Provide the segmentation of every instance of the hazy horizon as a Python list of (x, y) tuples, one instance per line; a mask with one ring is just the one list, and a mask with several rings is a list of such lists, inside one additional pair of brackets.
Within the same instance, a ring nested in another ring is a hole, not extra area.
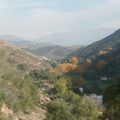
[(62, 1), (64, 0), (53, 0), (49, 1), (49, 0), (44, 1), (40, 0), (23, 0), (19, 1), (15, 0), (0, 0), (0, 30), (0, 35), (13, 35), (22, 37), (28, 39), (42, 38), (42, 37), (55, 34), (57, 33), (61, 33), (75, 31), (94, 29), (105, 28), (114, 28), (116, 29), (120, 27), (120, 1), (118, 0), (100, 0), (102, 1), (93, 0), (89, 1), (85, 0), (78, 0), (74, 1), (70, 0)]
[(55, 45), (67, 46), (78, 45), (88, 45), (92, 43), (100, 40), (110, 35), (116, 31), (117, 30), (119, 29), (111, 28), (100, 28), (98, 29), (87, 29), (76, 31), (66, 32), (62, 32), (53, 34), (38, 38), (30, 39), (23, 38), (22, 36), (6, 35), (0, 35), (0, 39), (3, 40), (10, 41), (8, 42), (13, 41), (17, 41), (22, 42), (29, 41), (33, 43), (34, 42), (45, 43), (49, 44), (48, 43)]

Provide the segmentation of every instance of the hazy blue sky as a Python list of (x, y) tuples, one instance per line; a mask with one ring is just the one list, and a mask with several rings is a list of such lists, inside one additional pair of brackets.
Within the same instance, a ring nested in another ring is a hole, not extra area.
[(28, 38), (35, 38), (39, 37), (58, 32), (62, 32), (75, 31), (82, 29), (96, 28), (107, 27), (114, 27), (119, 28), (120, 26), (120, 0), (0, 0), (0, 34), (9, 34), (16, 35)]

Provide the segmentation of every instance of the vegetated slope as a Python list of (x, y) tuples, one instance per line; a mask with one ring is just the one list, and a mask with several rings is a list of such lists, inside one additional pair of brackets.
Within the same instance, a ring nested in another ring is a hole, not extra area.
[(82, 49), (82, 46), (71, 46), (67, 47), (56, 45), (49, 43), (42, 43), (38, 41), (34, 42), (36, 41), (30, 41), (17, 37), (9, 35), (3, 35), (5, 36), (0, 36), (1, 39), (10, 43), (14, 45), (18, 46), (18, 47), (30, 52), (38, 56), (42, 56), (47, 58), (45, 59), (49, 58), (47, 59), (62, 59), (68, 55), (75, 51), (79, 48), (81, 47)]
[(100, 51), (103, 51), (109, 48), (110, 48), (114, 49), (116, 45), (120, 43), (120, 29), (114, 32), (114, 33), (103, 39), (99, 41), (95, 42), (92, 44), (88, 45), (88, 46), (74, 52), (69, 56), (77, 56), (81, 58), (82, 59), (87, 59), (88, 58), (93, 59), (99, 55)]
[(17, 64), (15, 65), (19, 64), (23, 64), (27, 65), (32, 69), (39, 68), (43, 68), (49, 66), (49, 64), (43, 59), (34, 55), (19, 48), (6, 42), (2, 41), (0, 41), (0, 49), (5, 51), (7, 55), (6, 61), (12, 65)]
[[(26, 66), (30, 69), (28, 70), (35, 69), (39, 69), (42, 67), (46, 67), (44, 64), (44, 60), (22, 50), (15, 46), (3, 41), (0, 41), (0, 119), (3, 120), (7, 120), (11, 119), (12, 120), (17, 119), (15, 120), (21, 119), (28, 120), (43, 120), (45, 117), (45, 110), (40, 107), (41, 103), (40, 104), (40, 100), (44, 98), (45, 100), (45, 96), (42, 94), (44, 93), (39, 92), (39, 88), (37, 87), (35, 82), (31, 76), (29, 75), (29, 71), (26, 70), (24, 66), (28, 65)], [(42, 98), (39, 98), (39, 96), (43, 96)], [(36, 109), (38, 111), (33, 111)]]
[(41, 47), (40, 45), (40, 48), (37, 44), (36, 47), (32, 47), (32, 44), (31, 47), (27, 46), (29, 47), (26, 46), (25, 50), (29, 50), (28, 51), (35, 54), (39, 56), (44, 56), (50, 59), (57, 59), (57, 60), (65, 58), (65, 57), (74, 51), (78, 50), (76, 49), (83, 47), (81, 46), (82, 47), (78, 46), (71, 46), (67, 47), (55, 45), (50, 45)]
[(106, 54), (102, 56), (99, 56), (93, 60), (88, 68), (86, 69), (85, 76), (87, 76), (86, 79), (92, 79), (90, 80), (95, 79), (93, 80), (97, 79), (100, 79), (101, 77), (105, 77), (113, 79), (113, 78), (117, 77), (120, 73), (120, 44), (119, 44), (115, 46), (113, 50)]
[[(72, 73), (69, 74), (72, 76), (76, 76), (73, 78), (78, 78), (80, 74), (85, 80), (84, 85), (82, 85), (83, 86), (86, 93), (103, 93), (104, 89), (110, 84), (113, 83), (115, 77), (117, 77), (120, 73), (120, 36), (120, 29), (116, 31), (116, 32), (100, 41), (94, 43), (73, 53), (70, 57), (72, 56), (76, 56), (78, 57), (80, 62), (79, 62), (77, 70)], [(79, 82), (83, 80), (79, 79)], [(80, 83), (78, 86), (82, 86), (81, 85)], [(74, 80), (73, 81), (74, 83)]]
[(91, 62), (89, 68), (86, 68), (85, 76), (87, 76), (86, 80), (87, 79), (91, 80), (100, 79), (98, 78), (107, 76), (105, 77), (113, 78), (118, 75), (120, 71), (120, 67), (119, 63), (120, 59), (120, 29), (118, 30), (109, 36), (100, 41), (94, 43), (78, 51), (73, 55), (75, 55), (80, 58), (80, 61), (82, 58), (84, 63), (87, 59), (89, 63), (90, 62)]

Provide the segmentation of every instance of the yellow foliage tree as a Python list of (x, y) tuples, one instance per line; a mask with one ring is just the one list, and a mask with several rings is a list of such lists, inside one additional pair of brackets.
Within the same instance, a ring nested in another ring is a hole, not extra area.
[(103, 60), (100, 60), (97, 64), (97, 68), (100, 69), (104, 68), (106, 66), (107, 62)]
[(79, 61), (77, 57), (72, 57), (71, 62), (73, 64), (78, 64)]
[(99, 52), (99, 56), (103, 56), (107, 54), (108, 53), (104, 50), (102, 50)]

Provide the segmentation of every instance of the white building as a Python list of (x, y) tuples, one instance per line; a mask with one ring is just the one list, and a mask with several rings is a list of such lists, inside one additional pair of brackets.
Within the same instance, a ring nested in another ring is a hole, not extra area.
[(90, 95), (90, 97), (95, 99), (96, 100), (98, 104), (103, 104), (103, 95), (97, 95), (93, 93), (93, 94)]
[(97, 95), (93, 93), (93, 94), (88, 95), (84, 95), (84, 97), (94, 99), (97, 103), (101, 105), (102, 103), (103, 105), (103, 95)]

